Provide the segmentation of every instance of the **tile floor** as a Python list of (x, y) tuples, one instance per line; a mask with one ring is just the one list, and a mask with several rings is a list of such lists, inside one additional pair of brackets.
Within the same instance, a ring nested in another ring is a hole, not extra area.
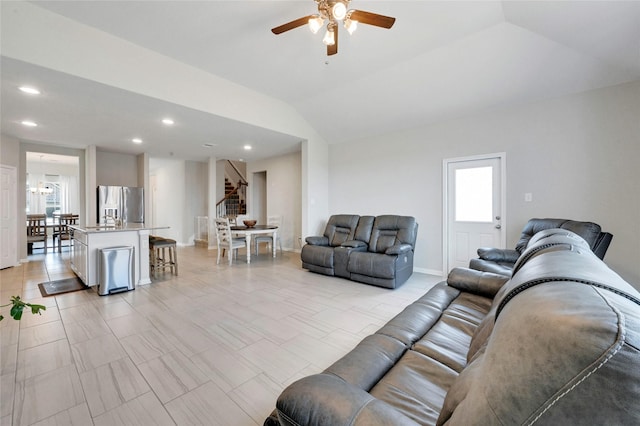
[(48, 306), (41, 316), (25, 313), (21, 321), (14, 321), (3, 307), (4, 320), (0, 324), (0, 425), (260, 425), (273, 409), (278, 394), (291, 382), (301, 377), (321, 371), (347, 352), (364, 337), (373, 332), (441, 279), (416, 272), (405, 285), (393, 291), (308, 272), (301, 267), (298, 253), (286, 252), (274, 259), (262, 252), (247, 266), (242, 252), (231, 267), (224, 262), (216, 266), (215, 252), (203, 248), (179, 247), (180, 277), (165, 275), (152, 283), (130, 292), (101, 297), (93, 289), (43, 299), (37, 286), (40, 282), (70, 277), (69, 252), (31, 255), (29, 263), (0, 271), (0, 302), (7, 303), (11, 295), (21, 295), (23, 299)]

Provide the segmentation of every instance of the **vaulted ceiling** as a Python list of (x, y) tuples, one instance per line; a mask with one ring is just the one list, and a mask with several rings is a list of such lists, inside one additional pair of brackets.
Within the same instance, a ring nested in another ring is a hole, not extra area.
[[(361, 24), (353, 36), (341, 31), (339, 54), (327, 58), (321, 32), (314, 35), (304, 26), (275, 37), (270, 28), (316, 12), (313, 0), (283, 1), (35, 1), (30, 3), (149, 50), (282, 101), (296, 109), (327, 143), (342, 143), (379, 134), (391, 133), (469, 114), (492, 107), (521, 104), (640, 79), (640, 1), (402, 1), (352, 0), (351, 7), (398, 18), (390, 31)], [(217, 157), (257, 159), (300, 149), (298, 137), (216, 116), (188, 105), (174, 104), (8, 57), (2, 54), (2, 132), (21, 139), (81, 147), (89, 145), (124, 152), (135, 152), (126, 135), (140, 134), (158, 143), (143, 148), (152, 155), (202, 160), (212, 153), (201, 145), (212, 142)], [(37, 103), (15, 90), (18, 84), (38, 84), (47, 96)], [(269, 141), (269, 152), (243, 154), (240, 146), (258, 140)], [(156, 124), (163, 114), (175, 116), (177, 126), (170, 132)], [(18, 123), (26, 117), (48, 124), (34, 132)], [(2, 1), (2, 21), (10, 17), (13, 1)], [(2, 38), (12, 37), (3, 30)]]

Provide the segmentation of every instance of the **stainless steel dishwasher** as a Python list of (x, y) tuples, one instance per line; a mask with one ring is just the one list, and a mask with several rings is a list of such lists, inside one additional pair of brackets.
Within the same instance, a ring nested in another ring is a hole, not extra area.
[(99, 252), (99, 270), (98, 295), (107, 295), (136, 289), (135, 288), (134, 279), (134, 247), (130, 246), (121, 246), (117, 247), (102, 248)]

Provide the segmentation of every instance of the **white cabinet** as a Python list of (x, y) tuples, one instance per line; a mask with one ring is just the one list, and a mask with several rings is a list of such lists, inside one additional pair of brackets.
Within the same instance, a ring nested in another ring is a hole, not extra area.
[(88, 285), (88, 280), (87, 271), (88, 267), (87, 260), (88, 262), (87, 252), (88, 254), (87, 245), (87, 235), (84, 231), (74, 230), (71, 256), (70, 261), (72, 269), (83, 282)]
[(102, 226), (92, 226), (86, 227), (75, 225), (69, 225), (74, 232), (73, 236), (74, 242), (71, 257), (71, 268), (81, 278), (85, 285), (92, 286), (99, 284), (99, 257), (101, 249), (126, 246), (133, 247), (133, 268), (134, 272), (133, 281), (134, 285), (150, 284), (149, 267), (149, 234), (152, 229), (165, 229), (169, 227), (146, 227), (142, 224), (126, 224), (118, 227)]

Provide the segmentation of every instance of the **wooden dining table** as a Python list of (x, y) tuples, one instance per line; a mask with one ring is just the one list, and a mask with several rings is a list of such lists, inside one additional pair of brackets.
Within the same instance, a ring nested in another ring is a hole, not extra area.
[[(247, 253), (247, 264), (250, 264), (251, 256), (251, 241), (252, 235), (262, 234), (271, 235), (275, 242), (277, 233), (278, 227), (273, 225), (256, 225), (252, 227), (242, 226), (231, 226), (230, 228), (233, 233), (239, 236), (244, 236), (246, 241)], [(272, 243), (272, 250), (274, 259), (276, 256), (276, 245)]]

